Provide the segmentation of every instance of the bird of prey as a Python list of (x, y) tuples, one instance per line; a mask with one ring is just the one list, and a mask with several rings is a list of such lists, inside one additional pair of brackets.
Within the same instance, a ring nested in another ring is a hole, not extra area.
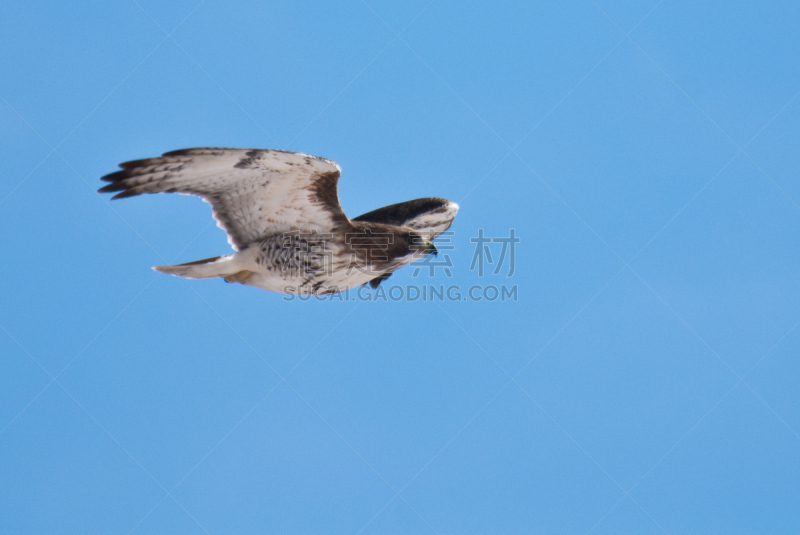
[(442, 198), (423, 198), (383, 207), (352, 219), (346, 216), (339, 203), (337, 185), (341, 170), (334, 161), (306, 154), (270, 149), (192, 148), (168, 152), (158, 157), (120, 163), (121, 170), (101, 177), (109, 183), (99, 192), (118, 192), (112, 199), (124, 198), (146, 193), (173, 192), (199, 196), (212, 206), (214, 219), (227, 234), (234, 253), (183, 264), (153, 267), (156, 271), (192, 279), (220, 277), (225, 280), (283, 293), (302, 295), (333, 293), (369, 283), (374, 289), (394, 271), (412, 261), (437, 252), (432, 240), (451, 226), (459, 205)]

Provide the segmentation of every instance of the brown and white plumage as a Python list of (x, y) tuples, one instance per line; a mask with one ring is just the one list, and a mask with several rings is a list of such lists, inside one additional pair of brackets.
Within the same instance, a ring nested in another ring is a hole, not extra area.
[[(120, 163), (121, 170), (101, 178), (109, 183), (99, 192), (118, 192), (114, 199), (149, 193), (172, 192), (199, 196), (212, 205), (214, 218), (227, 234), (234, 254), (173, 266), (156, 266), (156, 270), (189, 278), (221, 277), (230, 282), (238, 282), (280, 292), (304, 294), (342, 290), (372, 281), (374, 287), (396, 269), (427, 253), (436, 253), (431, 240), (450, 226), (459, 208), (456, 204), (440, 198), (418, 199), (381, 208), (351, 220), (344, 214), (339, 203), (337, 189), (340, 168), (335, 162), (315, 156), (278, 150), (262, 149), (196, 148), (169, 152), (159, 157)], [(326, 258), (320, 258), (320, 243)]]

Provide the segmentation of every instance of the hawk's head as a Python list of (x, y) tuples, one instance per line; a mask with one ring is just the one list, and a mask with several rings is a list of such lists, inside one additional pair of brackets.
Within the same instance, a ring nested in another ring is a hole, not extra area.
[(438, 251), (434, 244), (428, 239), (414, 232), (408, 234), (407, 241), (411, 254), (423, 256), (431, 254), (435, 256), (438, 256)]

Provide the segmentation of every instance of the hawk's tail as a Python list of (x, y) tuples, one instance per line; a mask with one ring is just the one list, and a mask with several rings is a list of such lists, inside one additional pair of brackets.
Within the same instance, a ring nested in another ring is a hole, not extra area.
[(234, 255), (224, 255), (176, 265), (162, 266), (154, 266), (153, 270), (163, 273), (193, 279), (200, 279), (218, 277), (223, 277), (240, 271), (242, 269), (236, 266), (234, 259)]

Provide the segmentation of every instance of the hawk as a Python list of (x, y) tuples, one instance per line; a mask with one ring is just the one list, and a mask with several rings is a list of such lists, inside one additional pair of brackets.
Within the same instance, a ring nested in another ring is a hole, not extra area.
[(368, 282), (374, 289), (396, 270), (412, 261), (437, 252), (432, 240), (451, 226), (458, 209), (457, 204), (442, 198), (423, 198), (383, 207), (352, 219), (346, 216), (339, 203), (337, 185), (341, 170), (334, 161), (312, 155), (273, 149), (193, 148), (164, 153), (161, 157), (136, 160), (119, 164), (121, 170), (102, 177), (108, 184), (98, 192), (117, 192), (113, 200), (148, 193), (178, 193), (198, 196), (211, 205), (217, 225), (227, 233), (233, 253), (183, 264), (153, 267), (155, 271), (192, 279), (221, 277), (225, 280), (283, 293), (305, 295), (340, 292)]

